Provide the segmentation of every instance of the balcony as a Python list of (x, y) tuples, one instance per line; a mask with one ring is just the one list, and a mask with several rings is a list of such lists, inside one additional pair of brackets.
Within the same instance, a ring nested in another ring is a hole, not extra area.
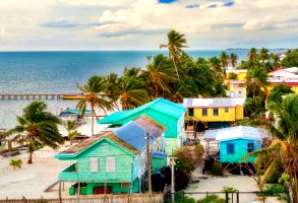
[(77, 167), (77, 163), (73, 164), (65, 169), (61, 172), (60, 172), (59, 176), (59, 180), (62, 181), (77, 181), (78, 179)]

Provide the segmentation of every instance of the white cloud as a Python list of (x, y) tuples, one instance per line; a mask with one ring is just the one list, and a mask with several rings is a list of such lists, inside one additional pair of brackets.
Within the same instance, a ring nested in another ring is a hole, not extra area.
[[(10, 46), (25, 49), (31, 49), (30, 44), (34, 44), (42, 49), (52, 47), (62, 48), (61, 44), (65, 45), (64, 49), (68, 49), (69, 44), (73, 44), (70, 49), (80, 48), (86, 46), (84, 49), (126, 49), (151, 49), (158, 48), (159, 43), (165, 41), (167, 30), (174, 29), (185, 34), (191, 48), (208, 49), (258, 45), (264, 41), (272, 47), (283, 42), (286, 46), (295, 44), (293, 40), (298, 28), (298, 1), (286, 0), (234, 0), (234, 4), (228, 7), (222, 5), (229, 0), (184, 0), (169, 4), (159, 4), (157, 0), (49, 0), (45, 1), (35, 0), (0, 0), (0, 29), (4, 28), (0, 50)], [(195, 4), (200, 6), (187, 10), (187, 5)], [(70, 43), (62, 43), (64, 39)], [(211, 9), (210, 5), (217, 5)], [(286, 41), (291, 38), (291, 42)]]
[(3, 27), (1, 28), (0, 29), (0, 40), (4, 38), (5, 37), (5, 33), (6, 29)]

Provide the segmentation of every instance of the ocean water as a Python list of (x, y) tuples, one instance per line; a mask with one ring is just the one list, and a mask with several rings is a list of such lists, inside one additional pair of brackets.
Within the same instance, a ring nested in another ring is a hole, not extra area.
[[(112, 72), (121, 74), (125, 67), (144, 67), (147, 62), (147, 56), (153, 56), (160, 53), (167, 55), (167, 51), (103, 51), (81, 52), (0, 52), (0, 93), (73, 93), (77, 92), (76, 83), (85, 83), (89, 77), (93, 75), (105, 75)], [(0, 128), (12, 128), (16, 123), (16, 116), (21, 114), (23, 108), (32, 101), (16, 101), (12, 100), (8, 101), (0, 100)], [(57, 115), (62, 108), (71, 107), (75, 107), (76, 101), (47, 101), (49, 110)], [(207, 58), (220, 55), (221, 50), (211, 50), (207, 51), (189, 51), (188, 54), (194, 58), (201, 57)], [(237, 54), (240, 59), (244, 59), (247, 54), (247, 50), (237, 50), (235, 51), (226, 51), (229, 53), (233, 52)]]

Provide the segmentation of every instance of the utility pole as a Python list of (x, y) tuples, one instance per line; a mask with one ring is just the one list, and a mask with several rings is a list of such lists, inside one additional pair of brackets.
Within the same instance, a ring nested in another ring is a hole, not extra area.
[(172, 203), (175, 203), (175, 197), (174, 199), (175, 195), (175, 171), (174, 167), (175, 165), (175, 161), (176, 157), (170, 157), (171, 173), (171, 199)]
[(147, 159), (148, 175), (148, 192), (151, 199), (152, 190), (151, 177), (151, 162), (150, 147), (150, 134), (148, 133), (146, 133), (147, 141), (146, 148), (147, 146)]

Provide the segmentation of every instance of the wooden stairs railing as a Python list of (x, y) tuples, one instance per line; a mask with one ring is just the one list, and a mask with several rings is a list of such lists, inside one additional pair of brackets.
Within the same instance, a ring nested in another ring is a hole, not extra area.
[(56, 181), (47, 187), (44, 191), (44, 192), (48, 192), (52, 190), (58, 183), (59, 185), (59, 180)]

